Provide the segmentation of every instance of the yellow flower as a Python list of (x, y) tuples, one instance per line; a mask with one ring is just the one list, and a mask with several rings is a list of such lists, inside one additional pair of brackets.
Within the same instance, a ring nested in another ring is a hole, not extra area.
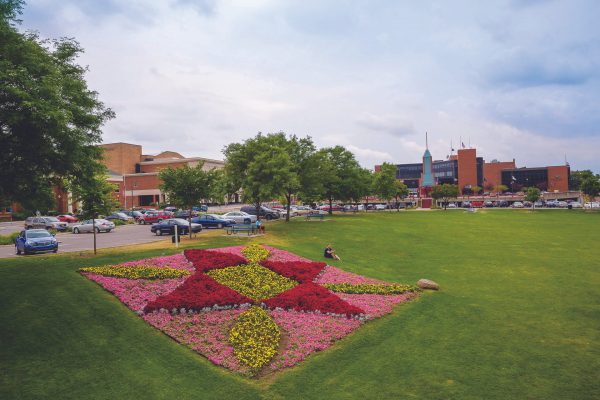
[(111, 277), (131, 279), (171, 279), (189, 275), (191, 274), (190, 271), (170, 268), (159, 268), (145, 265), (139, 266), (112, 266), (109, 265), (105, 266), (80, 268), (78, 272), (91, 273)]

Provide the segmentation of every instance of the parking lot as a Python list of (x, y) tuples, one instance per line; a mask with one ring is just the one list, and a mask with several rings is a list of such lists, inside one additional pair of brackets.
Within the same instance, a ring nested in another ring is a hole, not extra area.
[[(150, 232), (150, 226), (136, 225), (125, 225), (117, 227), (114, 231), (107, 233), (101, 233), (97, 234), (97, 248), (105, 248), (152, 242), (167, 239), (163, 237), (156, 236)], [(83, 251), (93, 249), (93, 234), (89, 233), (83, 234), (59, 233), (56, 236), (59, 241), (59, 253)], [(4, 223), (0, 223), (0, 234), (5, 235), (23, 230), (23, 221), (18, 222)], [(16, 257), (14, 245), (0, 246), (0, 258)]]

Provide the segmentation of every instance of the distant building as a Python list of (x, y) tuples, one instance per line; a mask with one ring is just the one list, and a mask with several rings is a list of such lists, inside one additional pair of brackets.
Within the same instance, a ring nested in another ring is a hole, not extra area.
[(111, 143), (100, 145), (104, 150), (104, 162), (109, 172), (109, 182), (114, 183), (117, 188), (116, 194), (122, 207), (127, 208), (152, 205), (161, 202), (166, 202), (165, 194), (161, 192), (160, 187), (161, 182), (158, 176), (160, 170), (167, 167), (177, 168), (186, 165), (195, 166), (200, 162), (204, 162), (203, 170), (219, 169), (224, 167), (224, 161), (198, 157), (187, 158), (178, 153), (170, 151), (164, 151), (157, 155), (142, 155), (142, 146), (128, 143)]
[[(430, 149), (426, 149), (422, 163), (397, 164), (397, 179), (402, 180), (408, 187), (410, 192), (414, 195), (423, 196), (423, 187), (431, 186), (430, 174), (425, 172), (431, 168), (434, 181), (433, 185), (448, 183), (457, 185), (462, 193), (470, 193), (473, 187), (478, 186), (484, 191), (499, 185), (506, 185), (510, 191), (518, 191), (525, 187), (538, 187), (541, 191), (558, 192), (567, 192), (570, 170), (569, 165), (559, 166), (549, 166), (533, 168), (517, 168), (515, 160), (500, 162), (496, 160), (487, 163), (482, 157), (477, 157), (476, 148), (464, 148), (458, 150), (456, 154), (449, 156), (447, 160), (431, 160)], [(374, 170), (379, 170), (381, 166), (377, 165)]]

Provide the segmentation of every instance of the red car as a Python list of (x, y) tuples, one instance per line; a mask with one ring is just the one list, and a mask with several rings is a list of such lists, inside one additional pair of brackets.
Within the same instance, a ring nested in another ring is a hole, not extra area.
[[(343, 209), (343, 207), (337, 204), (332, 204), (331, 209), (333, 211), (342, 211)], [(318, 209), (322, 211), (327, 211), (327, 213), (330, 209), (330, 208), (329, 204), (325, 204), (318, 207)]]
[(77, 220), (79, 219), (71, 215), (59, 215), (56, 217), (59, 221), (63, 222), (72, 223), (79, 221)]
[(157, 211), (148, 211), (138, 218), (137, 222), (143, 225), (149, 223), (151, 224), (157, 222), (161, 222), (164, 220), (172, 218), (172, 213), (163, 211), (155, 212)]

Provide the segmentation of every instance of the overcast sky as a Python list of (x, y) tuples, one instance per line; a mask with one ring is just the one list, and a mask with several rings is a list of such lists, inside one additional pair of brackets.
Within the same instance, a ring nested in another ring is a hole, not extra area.
[(156, 1), (30, 0), (24, 9), (22, 29), (38, 30), (42, 37), (75, 37), (86, 50), (79, 63), (89, 65), (88, 84), (118, 116), (104, 128), (104, 142), (140, 143), (147, 155), (169, 149), (190, 156), (221, 158), (223, 146), (257, 134), (280, 131), (301, 136), (311, 135), (319, 147), (342, 145), (353, 151), (362, 165), (370, 168), (384, 161), (399, 163), (419, 162), (425, 147), (425, 131), (429, 132), (429, 145), (434, 159), (446, 159), (452, 139), (455, 148), (471, 143), (486, 160), (513, 160), (520, 166), (562, 165), (566, 156), (573, 169), (600, 168), (600, 0), (413, 1), (243, 0), (235, 1), (187, 0)]

